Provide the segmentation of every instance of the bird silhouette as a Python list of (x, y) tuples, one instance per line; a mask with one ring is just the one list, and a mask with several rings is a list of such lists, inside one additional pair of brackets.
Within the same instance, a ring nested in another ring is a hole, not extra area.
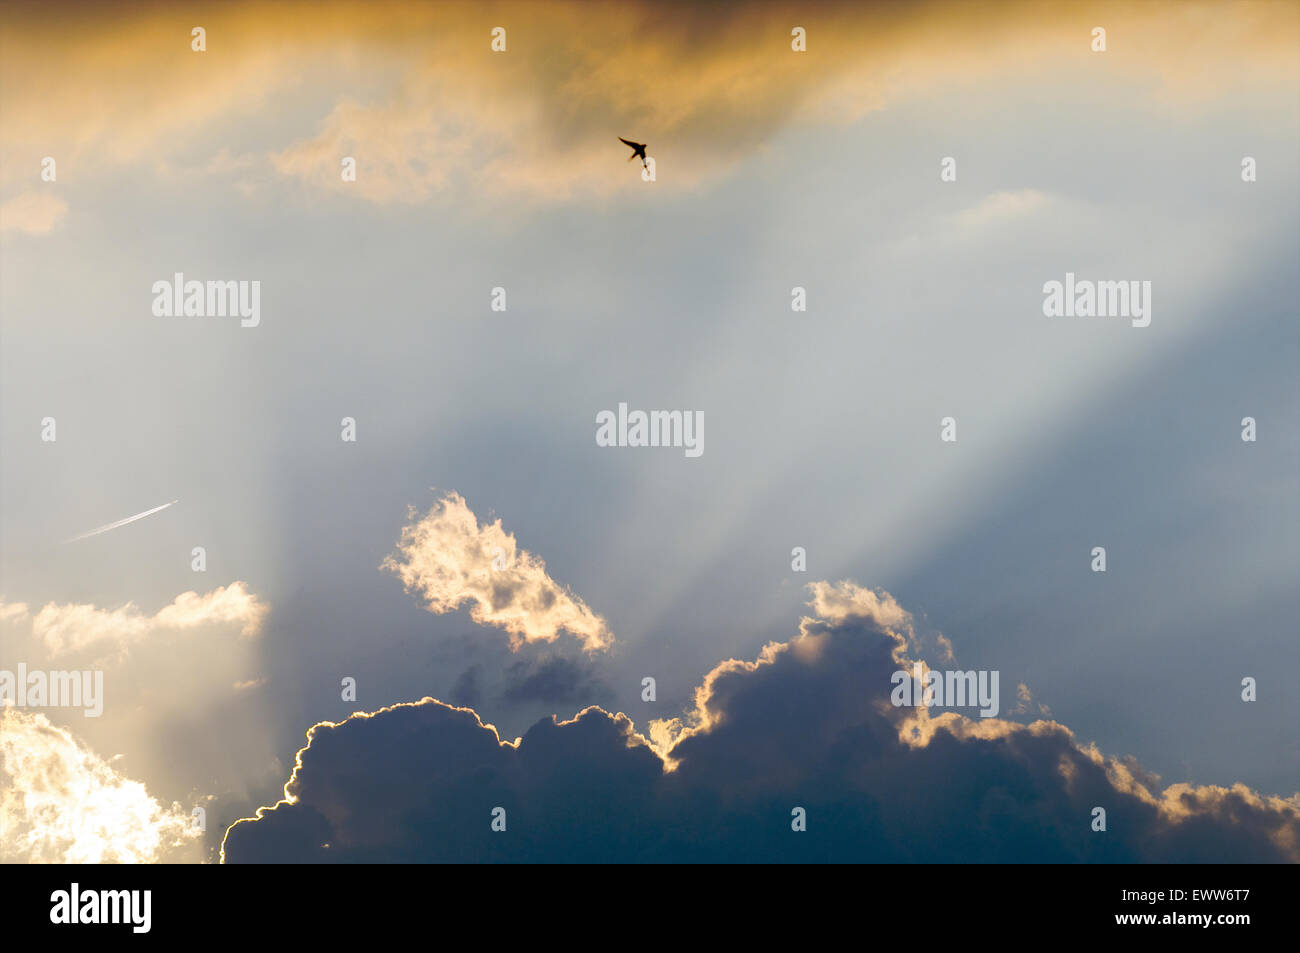
[(641, 158), (644, 167), (648, 168), (646, 152), (647, 144), (634, 142), (618, 136), (620, 141), (632, 148), (633, 152), (628, 158), (629, 162), (636, 158)]

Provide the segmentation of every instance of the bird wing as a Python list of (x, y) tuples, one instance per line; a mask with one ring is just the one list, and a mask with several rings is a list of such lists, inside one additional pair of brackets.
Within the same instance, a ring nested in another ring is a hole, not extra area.
[(618, 137), (620, 141), (627, 145), (635, 150), (638, 150), (644, 148), (644, 144), (633, 142), (622, 137)]

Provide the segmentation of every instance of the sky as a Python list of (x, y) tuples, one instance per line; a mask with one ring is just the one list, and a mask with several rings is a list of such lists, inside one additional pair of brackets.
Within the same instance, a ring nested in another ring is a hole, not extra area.
[[(1300, 239), (1300, 12), (1283, 3), (733, 5), (545, 4), (6, 5), (0, 52), (0, 668), (102, 672), (103, 711), (15, 704), (0, 711), (0, 860), (48, 862), (183, 860), (338, 860), (1300, 860), (1300, 508), (1300, 337), (1293, 292)], [(912, 667), (999, 673), (999, 713), (892, 705), (890, 673)], [(703, 449), (599, 445), (596, 415), (620, 407), (702, 414)], [(1045, 315), (1045, 284), (1078, 280), (1149, 282), (1150, 319)], [(185, 280), (260, 282), (256, 326), (235, 315), (159, 315), (154, 283)], [(175, 500), (167, 509), (83, 540), (73, 537)], [(617, 137), (648, 143), (650, 178)]]

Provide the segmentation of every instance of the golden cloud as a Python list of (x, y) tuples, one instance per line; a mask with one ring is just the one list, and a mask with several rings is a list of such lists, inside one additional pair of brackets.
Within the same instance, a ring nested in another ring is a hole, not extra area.
[(548, 576), (544, 560), (518, 548), (514, 536), (504, 531), (500, 520), (480, 526), (477, 518), (461, 495), (451, 491), (418, 520), (412, 508), (410, 524), (403, 528), (397, 551), (383, 561), (381, 568), (399, 576), (407, 592), (421, 596), (430, 612), (437, 614), (451, 612), (469, 602), (471, 618), (478, 624), (499, 627), (511, 635), (511, 648), (533, 641), (553, 642), (565, 630), (581, 640), (586, 651), (604, 650), (614, 640), (604, 619), (590, 610), (580, 598)]
[[(332, 3), (150, 9), (128, 14), (87, 9), (76, 18), (43, 18), (38, 9), (5, 14), (0, 104), (6, 115), (6, 166), (19, 177), (46, 153), (85, 175), (107, 162), (205, 170), (234, 140), (251, 142), (235, 187), (250, 192), (250, 177), (267, 186), (278, 176), (381, 203), (418, 202), (468, 189), (487, 199), (595, 199), (645, 187), (623, 161), (619, 134), (646, 141), (659, 163), (661, 188), (693, 188), (717, 178), (791, 126), (851, 122), (881, 107), (982, 91), (993, 109), (1012, 90), (1058, 88), (1072, 97), (1174, 110), (1234, 101), (1245, 107), (1294, 92), (1297, 10), (1288, 4), (1106, 3), (1089, 6), (1086, 20), (1075, 9), (1022, 2), (989, 8), (954, 2), (889, 5), (816, 4), (790, 9), (760, 4), (692, 8), (648, 3), (444, 4)], [(190, 28), (199, 22), (207, 29), (207, 51), (191, 51)], [(339, 167), (344, 155), (357, 159), (357, 182), (343, 183)], [(1091, 29), (1108, 30), (1107, 53), (1090, 52)], [(507, 29), (507, 51), (491, 52), (490, 30)], [(791, 51), (791, 29), (806, 29), (807, 52)]]

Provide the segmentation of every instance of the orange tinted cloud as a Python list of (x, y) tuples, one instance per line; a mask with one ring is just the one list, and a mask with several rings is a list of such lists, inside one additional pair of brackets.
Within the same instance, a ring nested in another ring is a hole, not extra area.
[[(106, 160), (168, 170), (208, 167), (218, 154), (238, 155), (244, 168), (234, 182), (245, 191), (286, 179), (379, 202), (417, 203), (469, 189), (484, 199), (590, 200), (642, 186), (615, 137), (623, 134), (649, 143), (663, 182), (688, 189), (714, 180), (791, 125), (854, 122), (872, 110), (917, 99), (954, 99), (982, 88), (991, 107), (1015, 90), (1060, 89), (1074, 102), (1098, 100), (1178, 110), (1227, 99), (1241, 109), (1274, 95), (1294, 95), (1296, 9), (1290, 4), (1099, 3), (1085, 10), (1023, 3), (989, 8), (962, 3), (906, 3), (883, 9), (854, 4), (801, 6), (721, 5), (700, 9), (649, 3), (449, 5), (324, 3), (153, 9), (109, 18), (91, 9), (76, 19), (43, 18), (35, 7), (9, 16), (2, 51), (8, 176), (23, 176), (43, 154), (57, 154), (68, 174), (89, 175)], [(207, 31), (207, 51), (190, 50), (190, 27), (201, 22)], [(1107, 53), (1089, 51), (1092, 27), (1108, 29)], [(491, 52), (490, 29), (507, 28), (507, 51)], [(790, 50), (793, 26), (807, 29), (807, 53)], [(357, 158), (357, 182), (341, 181), (342, 157)]]
[(604, 619), (590, 610), (580, 598), (548, 576), (544, 560), (518, 547), (513, 535), (505, 532), (499, 519), (482, 525), (461, 495), (451, 492), (435, 504), (428, 513), (403, 528), (397, 551), (385, 560), (381, 567), (398, 575), (407, 591), (420, 597), (431, 613), (444, 614), (468, 603), (471, 617), (478, 624), (498, 627), (510, 634), (512, 648), (533, 641), (552, 642), (565, 630), (578, 638), (589, 652), (608, 648), (613, 638)]

